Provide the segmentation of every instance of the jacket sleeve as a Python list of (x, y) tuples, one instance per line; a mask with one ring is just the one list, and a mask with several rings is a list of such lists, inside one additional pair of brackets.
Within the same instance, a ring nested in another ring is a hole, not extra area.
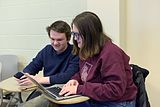
[(43, 49), (37, 54), (35, 58), (33, 58), (31, 62), (23, 69), (23, 72), (28, 73), (32, 75), (34, 75), (38, 74), (38, 72), (42, 70), (43, 66), (43, 52), (45, 48)]

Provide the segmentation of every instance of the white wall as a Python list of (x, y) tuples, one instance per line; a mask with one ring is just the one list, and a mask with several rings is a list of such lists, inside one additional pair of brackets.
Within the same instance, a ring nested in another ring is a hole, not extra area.
[(29, 62), (37, 53), (43, 47), (47, 44), (49, 43), (49, 41), (45, 28), (53, 22), (57, 20), (66, 20), (70, 25), (70, 23), (74, 16), (75, 16), (85, 10), (89, 10), (95, 12), (101, 19), (104, 26), (104, 31), (112, 37), (113, 41), (119, 45), (120, 40), (119, 39), (120, 35), (119, 18), (119, 0), (102, 0), (102, 2), (98, 2), (97, 0), (46, 0), (33, 0), (29, 1), (25, 0), (16, 0), (12, 1), (8, 0), (1, 0), (0, 3), (0, 11), (1, 15), (0, 20), (0, 54), (14, 54), (18, 56), (22, 65), (21, 68)]
[(86, 9), (86, 0), (34, 0), (0, 0), (0, 14), (1, 12), (0, 19), (0, 54), (14, 54), (18, 56), (22, 65), (25, 65), (36, 55), (39, 50), (43, 48), (46, 44), (50, 43), (49, 42), (48, 36), (45, 29), (49, 25), (53, 22), (57, 20), (63, 20), (68, 21), (69, 25), (73, 17), (74, 16)]
[(160, 5), (160, 1), (158, 0), (128, 0), (127, 3), (127, 40), (126, 38), (127, 44), (127, 51), (130, 56), (131, 56), (131, 60), (132, 62), (137, 64), (148, 69), (150, 72), (149, 76), (146, 79), (146, 81), (147, 91), (149, 95), (149, 99), (151, 103), (151, 107), (159, 107), (160, 91), (160, 77), (159, 79), (160, 71), (160, 41)]

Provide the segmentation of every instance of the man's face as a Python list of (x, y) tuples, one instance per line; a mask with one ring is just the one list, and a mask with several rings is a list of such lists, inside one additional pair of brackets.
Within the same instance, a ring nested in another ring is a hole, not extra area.
[(51, 44), (53, 48), (58, 52), (56, 53), (60, 53), (66, 50), (68, 41), (67, 40), (65, 33), (61, 33), (51, 30), (50, 33)]

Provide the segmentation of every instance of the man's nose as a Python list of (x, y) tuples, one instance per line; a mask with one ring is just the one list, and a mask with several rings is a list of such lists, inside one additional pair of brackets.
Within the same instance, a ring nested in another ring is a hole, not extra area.
[(54, 46), (55, 45), (59, 44), (58, 41), (54, 40), (56, 41), (53, 41)]

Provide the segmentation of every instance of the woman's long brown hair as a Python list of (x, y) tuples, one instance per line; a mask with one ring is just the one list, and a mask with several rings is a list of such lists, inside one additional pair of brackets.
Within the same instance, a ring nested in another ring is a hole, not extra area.
[(74, 47), (72, 52), (77, 55), (78, 55), (78, 53), (81, 60), (86, 60), (88, 58), (92, 57), (100, 52), (106, 41), (111, 41), (111, 37), (110, 39), (106, 34), (104, 34), (102, 25), (100, 20), (99, 17), (95, 14), (91, 12), (84, 12), (78, 15), (74, 18), (72, 23), (71, 26), (73, 29), (73, 23), (76, 26), (79, 31), (80, 34), (82, 38), (82, 46), (83, 47), (79, 48), (77, 43), (73, 38)]

